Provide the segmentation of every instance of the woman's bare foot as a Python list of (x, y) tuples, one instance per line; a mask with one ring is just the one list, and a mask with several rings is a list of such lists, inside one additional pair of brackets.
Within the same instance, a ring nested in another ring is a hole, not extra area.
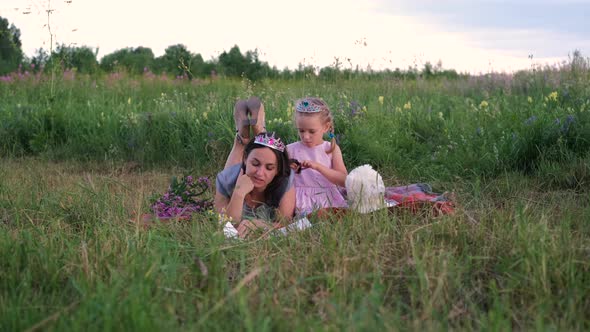
[(258, 97), (250, 97), (246, 102), (248, 111), (250, 114), (251, 118), (249, 123), (252, 127), (253, 132), (255, 136), (262, 132), (266, 132), (265, 121), (265, 116), (264, 105)]
[(240, 143), (244, 145), (248, 143), (250, 139), (250, 120), (248, 117), (248, 108), (246, 100), (238, 100), (234, 107), (234, 118), (236, 130), (236, 140)]

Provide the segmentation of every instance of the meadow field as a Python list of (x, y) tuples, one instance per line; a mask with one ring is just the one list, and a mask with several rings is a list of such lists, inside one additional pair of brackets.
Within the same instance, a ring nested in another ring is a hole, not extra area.
[[(191, 80), (152, 75), (135, 76), (119, 73), (96, 76), (81, 75), (70, 71), (57, 75), (18, 73), (0, 83), (0, 331), (72, 330), (103, 331), (222, 330), (274, 331), (311, 330), (393, 331), (400, 330), (590, 330), (590, 65), (588, 59), (578, 58), (561, 65), (508, 74), (492, 73), (487, 75), (453, 78), (411, 79), (363, 76), (357, 78), (248, 81), (227, 79)], [(242, 241), (225, 239), (214, 213), (197, 213), (188, 221), (177, 221), (145, 227), (137, 222), (156, 196), (165, 192), (172, 176), (189, 175), (213, 179), (224, 163), (234, 136), (232, 109), (236, 99), (258, 94), (266, 105), (267, 126), (291, 142), (298, 138), (292, 123), (292, 102), (302, 96), (321, 96), (331, 105), (336, 119), (335, 131), (348, 169), (368, 163), (381, 173), (387, 187), (420, 182), (431, 184), (436, 192), (449, 192), (457, 206), (453, 215), (435, 216), (430, 209), (381, 211), (366, 215), (352, 213), (339, 222), (312, 220), (313, 228), (284, 237), (257, 237)]]

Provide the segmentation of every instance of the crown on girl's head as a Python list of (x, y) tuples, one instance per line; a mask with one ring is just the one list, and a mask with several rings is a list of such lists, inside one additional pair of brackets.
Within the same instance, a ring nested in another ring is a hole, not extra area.
[(267, 133), (261, 133), (256, 136), (254, 142), (256, 144), (263, 145), (281, 152), (284, 152), (285, 148), (285, 146), (283, 142), (282, 142), (280, 138), (274, 136), (274, 132), (269, 134)]
[(300, 101), (299, 101), (295, 107), (295, 108), (297, 112), (308, 113), (317, 113), (322, 111), (322, 106), (312, 102), (312, 101), (308, 99), (304, 99)]

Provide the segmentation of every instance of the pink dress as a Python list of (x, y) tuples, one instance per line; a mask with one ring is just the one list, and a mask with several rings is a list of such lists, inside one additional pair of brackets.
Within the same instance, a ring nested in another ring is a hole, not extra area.
[[(301, 174), (295, 174), (294, 182), (296, 191), (296, 209), (298, 214), (307, 214), (318, 209), (328, 207), (347, 207), (347, 203), (340, 191), (338, 186), (332, 183), (324, 176), (319, 172), (310, 168), (302, 169)], [(305, 160), (312, 160), (332, 169), (332, 163), (331, 156), (325, 152), (330, 148), (330, 142), (325, 141), (321, 144), (310, 148), (299, 142), (292, 143), (287, 146), (287, 150), (290, 158), (294, 158), (301, 162)]]

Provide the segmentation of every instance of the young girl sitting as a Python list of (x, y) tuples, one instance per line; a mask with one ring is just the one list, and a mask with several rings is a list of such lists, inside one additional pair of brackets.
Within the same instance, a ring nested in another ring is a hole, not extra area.
[[(333, 116), (327, 104), (320, 98), (308, 97), (297, 100), (295, 104), (295, 124), (301, 141), (289, 144), (287, 148), (290, 158), (294, 159), (299, 163), (294, 182), (296, 193), (296, 211), (298, 215), (305, 215), (320, 208), (337, 207), (347, 207), (347, 202), (340, 192), (339, 187), (344, 187), (347, 173), (340, 148), (335, 142)], [(324, 141), (323, 136), (327, 133), (331, 141)]]

